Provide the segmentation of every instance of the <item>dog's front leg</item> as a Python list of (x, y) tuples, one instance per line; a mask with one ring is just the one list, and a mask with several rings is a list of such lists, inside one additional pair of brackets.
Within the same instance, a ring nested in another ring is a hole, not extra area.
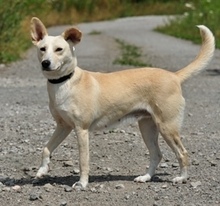
[(74, 183), (72, 187), (80, 190), (85, 188), (86, 187), (88, 183), (89, 173), (89, 131), (81, 128), (76, 128), (76, 132), (77, 136), (79, 151), (79, 157), (80, 175), (80, 179), (78, 182)]
[(66, 125), (61, 124), (57, 124), (56, 130), (54, 132), (48, 143), (46, 145), (44, 149), (43, 149), (41, 166), (40, 167), (36, 175), (37, 178), (40, 178), (47, 174), (47, 173), (49, 170), (50, 157), (52, 153), (57, 147), (68, 135), (71, 132), (72, 128)]

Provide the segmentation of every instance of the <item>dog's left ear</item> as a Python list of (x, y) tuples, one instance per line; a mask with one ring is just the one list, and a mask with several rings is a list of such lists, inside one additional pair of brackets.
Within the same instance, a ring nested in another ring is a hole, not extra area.
[(71, 29), (67, 29), (62, 35), (66, 41), (71, 41), (74, 45), (80, 42), (81, 40), (82, 35), (81, 31), (77, 30), (79, 29), (73, 28), (69, 28)]
[(44, 36), (48, 35), (46, 28), (42, 22), (37, 17), (33, 17), (31, 20), (31, 36), (33, 44), (36, 45), (37, 43), (38, 42), (44, 38)]

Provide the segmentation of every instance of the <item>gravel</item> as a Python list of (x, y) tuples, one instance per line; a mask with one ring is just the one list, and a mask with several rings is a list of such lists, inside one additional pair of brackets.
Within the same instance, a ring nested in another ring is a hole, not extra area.
[[(90, 167), (90, 182), (85, 191), (72, 190), (72, 184), (78, 180), (79, 176), (77, 143), (74, 132), (63, 142), (53, 154), (51, 161), (49, 174), (42, 180), (34, 180), (41, 158), (41, 150), (53, 132), (55, 125), (48, 108), (48, 100), (46, 88), (46, 82), (40, 71), (35, 49), (31, 48), (24, 56), (24, 59), (9, 65), (0, 65), (0, 188), (0, 195), (1, 205), (13, 206), (18, 205), (26, 206), (33, 205), (73, 205), (86, 206), (121, 205), (130, 206), (153, 205), (157, 206), (166, 205), (187, 205), (191, 206), (212, 205), (220, 205), (220, 137), (220, 109), (219, 105), (220, 99), (219, 53), (217, 49), (214, 59), (205, 71), (183, 84), (183, 92), (187, 103), (182, 131), (182, 140), (189, 153), (191, 163), (189, 171), (190, 179), (184, 184), (173, 184), (170, 180), (179, 173), (179, 167), (173, 153), (160, 137), (160, 146), (164, 157), (156, 172), (155, 176), (151, 182), (139, 184), (132, 181), (135, 177), (144, 173), (149, 164), (149, 154), (142, 140), (136, 124), (121, 126), (112, 130), (98, 131), (90, 134), (90, 152), (91, 156)], [(120, 19), (111, 21), (78, 24), (84, 35), (82, 42), (76, 47), (79, 67), (91, 70), (108, 72), (126, 68), (125, 66), (113, 65), (113, 61), (120, 52), (114, 39), (119, 38), (141, 47), (143, 52), (143, 59), (152, 65), (174, 71), (188, 64), (198, 53), (199, 45), (195, 45), (188, 41), (178, 39), (157, 33), (151, 30), (157, 26), (165, 23), (167, 17), (161, 16), (149, 16)], [(49, 33), (60, 34), (66, 26), (50, 28)], [(97, 35), (89, 35), (93, 30), (102, 32)], [(195, 30), (195, 35), (200, 35), (196, 28), (191, 28)]]

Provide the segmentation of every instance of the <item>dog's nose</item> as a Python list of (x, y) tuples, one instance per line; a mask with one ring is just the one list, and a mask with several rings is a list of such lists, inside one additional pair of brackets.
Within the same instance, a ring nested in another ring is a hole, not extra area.
[(43, 62), (41, 63), (43, 68), (46, 69), (48, 69), (51, 63), (49, 60), (43, 60), (45, 61), (41, 61)]

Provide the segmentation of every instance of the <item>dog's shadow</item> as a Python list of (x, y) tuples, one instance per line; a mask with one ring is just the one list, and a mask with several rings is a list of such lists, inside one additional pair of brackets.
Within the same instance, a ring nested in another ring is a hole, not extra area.
[[(49, 175), (41, 179), (36, 179), (32, 177), (22, 178), (18, 179), (14, 179), (8, 178), (2, 181), (2, 183), (6, 186), (20, 185), (21, 186), (25, 185), (42, 186), (49, 183), (49, 184), (66, 185), (71, 186), (76, 182), (79, 180), (79, 176), (70, 175), (68, 176), (55, 176), (53, 177)], [(89, 183), (99, 183), (103, 182), (122, 181), (126, 181), (133, 182), (135, 177), (139, 176), (129, 175), (100, 175), (94, 176), (96, 175), (91, 175), (89, 179)], [(172, 182), (168, 180), (160, 177), (164, 176), (168, 176), (169, 174), (164, 173), (162, 174), (157, 174), (153, 177), (152, 178), (151, 182)]]

